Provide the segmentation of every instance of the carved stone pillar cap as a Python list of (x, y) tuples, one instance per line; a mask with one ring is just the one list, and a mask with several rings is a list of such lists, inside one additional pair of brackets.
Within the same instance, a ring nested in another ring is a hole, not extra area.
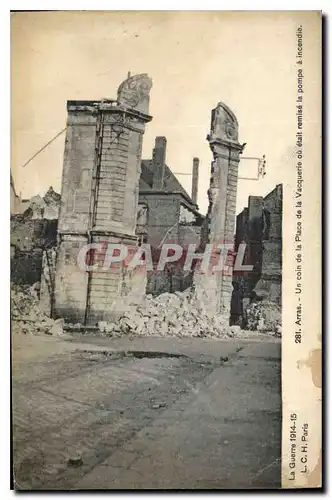
[(141, 74), (137, 75), (129, 76), (128, 77), (118, 88), (117, 98), (119, 105), (127, 106), (135, 109), (143, 113), (148, 114), (149, 110), (149, 95), (152, 85), (152, 79), (146, 74)]
[(218, 140), (230, 142), (238, 143), (238, 122), (234, 114), (227, 105), (222, 102), (219, 102), (215, 109), (212, 110), (211, 121), (211, 130), (209, 140)]

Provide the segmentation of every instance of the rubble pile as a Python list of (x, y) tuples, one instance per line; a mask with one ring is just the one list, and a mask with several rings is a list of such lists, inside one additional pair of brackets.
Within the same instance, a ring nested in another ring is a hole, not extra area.
[(246, 310), (246, 328), (249, 330), (254, 330), (260, 332), (273, 332), (277, 336), (281, 336), (281, 307), (277, 303), (269, 301), (262, 301), (258, 302), (254, 302), (249, 305)]
[[(125, 335), (132, 336), (160, 336), (214, 338), (245, 338), (251, 335), (246, 331), (237, 326), (229, 326), (228, 318), (222, 315), (208, 314), (189, 290), (184, 292), (164, 293), (156, 297), (149, 295), (135, 299), (127, 297), (122, 297), (113, 304), (114, 319), (112, 322), (100, 321), (97, 325), (99, 332), (104, 336), (116, 337)], [(85, 331), (89, 328), (79, 324), (65, 326), (63, 319), (54, 320), (45, 315), (41, 309), (39, 299), (40, 284), (36, 282), (33, 286), (12, 284), (11, 291), (11, 305), (12, 327), (13, 332), (28, 334), (43, 333), (56, 336), (64, 335), (64, 330), (76, 330)], [(267, 302), (252, 303), (247, 310), (247, 330), (255, 330), (259, 332), (272, 332), (277, 336), (281, 336), (281, 310), (276, 304)]]
[[(125, 334), (147, 336), (151, 335), (160, 336), (228, 338), (236, 336), (246, 336), (246, 332), (240, 330), (239, 327), (230, 327), (228, 319), (221, 315), (210, 315), (205, 312), (198, 302), (191, 295), (189, 291), (184, 292), (164, 293), (156, 297), (149, 295), (145, 296), (141, 301), (124, 303), (124, 298), (121, 298), (121, 303), (114, 305), (114, 312), (118, 312), (119, 316), (114, 323), (109, 323), (102, 321), (98, 323), (98, 327), (101, 333), (105, 335), (116, 336)], [(123, 307), (121, 313), (119, 313), (119, 307)]]
[(55, 192), (52, 186), (51, 186), (46, 193), (43, 198), (44, 202), (45, 202), (44, 213), (44, 218), (49, 219), (58, 219), (61, 200), (61, 195)]
[(28, 205), (25, 209), (23, 216), (33, 219), (46, 219), (50, 220), (57, 219), (59, 214), (59, 210), (61, 199), (61, 195), (55, 192), (52, 186), (48, 190), (43, 197), (39, 194), (34, 196), (29, 200)]
[(39, 306), (39, 282), (31, 286), (27, 285), (19, 285), (12, 283), (11, 286), (11, 309), (12, 329), (13, 333), (34, 334), (40, 332), (46, 333), (52, 335), (62, 335), (63, 320), (54, 320), (44, 315)]

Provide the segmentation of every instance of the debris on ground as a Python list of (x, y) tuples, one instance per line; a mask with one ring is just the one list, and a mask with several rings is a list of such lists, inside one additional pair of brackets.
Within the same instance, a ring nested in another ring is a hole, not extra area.
[(12, 283), (11, 286), (11, 309), (12, 329), (13, 333), (34, 334), (41, 332), (51, 335), (63, 335), (63, 320), (54, 320), (46, 316), (41, 310), (39, 306), (38, 292), (40, 285), (38, 282), (31, 286), (27, 285), (19, 285)]
[(249, 330), (253, 330), (264, 333), (267, 332), (273, 332), (276, 337), (281, 337), (281, 306), (275, 302), (263, 300), (258, 302), (252, 302), (246, 309), (246, 328)]
[(167, 407), (167, 404), (165, 403), (157, 403), (152, 405), (152, 409), (158, 409)]
[[(12, 284), (11, 291), (12, 317), (12, 328), (14, 332), (28, 334), (35, 334), (39, 332), (54, 336), (65, 336), (64, 330), (77, 330), (85, 332), (92, 328), (104, 336), (119, 337), (125, 335), (129, 337), (140, 336), (170, 336), (182, 338), (187, 337), (210, 338), (246, 338), (250, 336), (249, 332), (235, 325), (230, 326), (227, 316), (208, 313), (193, 296), (190, 289), (183, 292), (164, 293), (156, 297), (148, 295), (135, 300), (127, 297), (122, 297), (113, 305), (114, 315), (114, 321), (99, 321), (95, 327), (89, 327), (79, 324), (73, 325), (65, 324), (63, 319), (54, 320), (45, 315), (41, 309), (38, 297), (39, 287), (38, 283), (31, 286)], [(275, 303), (262, 302), (250, 304), (247, 310), (247, 328), (262, 333), (271, 333), (276, 336), (281, 336), (281, 311)]]
[(56, 336), (60, 336), (64, 334), (63, 328), (64, 326), (64, 320), (61, 318), (53, 321), (53, 325), (48, 329), (47, 333), (50, 335)]
[(118, 312), (121, 306), (121, 313), (114, 322), (99, 321), (98, 326), (99, 332), (106, 336), (119, 336), (123, 335), (146, 336), (206, 337), (222, 338), (241, 337), (247, 337), (248, 333), (236, 327), (230, 326), (228, 318), (222, 315), (214, 315), (207, 313), (197, 300), (194, 300), (189, 289), (183, 292), (164, 293), (156, 297), (148, 295), (135, 302), (122, 297), (118, 308), (115, 302), (114, 307), (114, 313)]

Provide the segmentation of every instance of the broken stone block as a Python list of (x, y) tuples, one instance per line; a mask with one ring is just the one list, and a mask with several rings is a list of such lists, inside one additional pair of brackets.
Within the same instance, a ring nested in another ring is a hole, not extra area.
[(61, 317), (60, 319), (55, 320), (50, 329), (49, 327), (48, 334), (49, 334), (53, 336), (60, 336), (64, 335), (63, 326), (64, 328), (64, 321)]
[(160, 325), (159, 332), (160, 334), (165, 336), (165, 334), (166, 336), (169, 330), (168, 324), (166, 322), (162, 322)]
[(98, 330), (103, 333), (106, 331), (107, 323), (106, 321), (99, 321), (97, 324)]
[(115, 324), (113, 323), (107, 323), (105, 328), (105, 332), (109, 334), (110, 333), (112, 333), (115, 328)]
[(281, 325), (277, 325), (275, 329), (275, 336), (280, 337), (282, 336), (282, 329)]
[(260, 301), (252, 303), (247, 307), (245, 311), (246, 325), (245, 325), (248, 330), (256, 330), (262, 332), (275, 332), (276, 326), (281, 324), (281, 306), (275, 302), (267, 301)]

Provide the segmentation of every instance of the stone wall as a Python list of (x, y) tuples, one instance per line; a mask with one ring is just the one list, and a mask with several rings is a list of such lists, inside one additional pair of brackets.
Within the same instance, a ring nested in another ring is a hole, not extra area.
[(11, 257), (11, 281), (17, 284), (27, 285), (25, 284), (31, 285), (35, 283), (40, 281), (41, 277), (42, 265), (42, 258), (43, 250), (40, 248), (34, 248), (27, 251), (21, 251), (18, 249), (14, 251)]
[[(161, 244), (178, 244), (183, 248), (184, 256), (189, 244), (195, 244), (198, 248), (200, 244), (200, 237), (202, 218), (190, 211), (189, 205), (180, 193), (167, 193), (163, 191), (154, 191), (150, 193), (140, 193), (139, 201), (147, 207), (147, 242), (152, 246), (153, 250), (154, 264), (155, 268), (153, 272), (148, 272), (147, 289), (148, 294), (158, 295), (165, 292), (182, 291), (192, 285), (192, 273), (183, 270), (184, 259), (177, 263), (167, 266), (163, 272), (156, 269), (159, 260)], [(180, 219), (183, 208), (192, 215), (191, 222)]]
[(231, 312), (231, 322), (242, 324), (246, 307), (254, 300), (273, 302), (281, 306), (282, 262), (282, 185), (278, 185), (266, 197), (250, 196), (248, 200), (248, 206), (237, 217), (235, 244), (236, 252), (241, 242), (247, 246), (243, 264), (254, 266), (252, 271), (242, 271), (236, 272), (233, 278), (233, 288)]
[(42, 263), (40, 293), (40, 298), (39, 305), (42, 312), (47, 316), (52, 317), (53, 313), (54, 304), (55, 282), (56, 256), (56, 247), (52, 248), (43, 250)]
[[(228, 245), (233, 246), (234, 240), (235, 217), (238, 175), (238, 166), (244, 146), (238, 142), (238, 122), (233, 112), (221, 101), (211, 113), (211, 126), (210, 133), (207, 138), (213, 155), (213, 161), (211, 165), (211, 174), (209, 192), (209, 205), (206, 222), (202, 229), (203, 244), (214, 244), (212, 260), (219, 261), (220, 251), (216, 245)], [(227, 270), (212, 274), (211, 272), (204, 276), (200, 272), (200, 266), (197, 266), (194, 280), (196, 293), (198, 298), (211, 313), (223, 313), (228, 318), (230, 311), (232, 288), (232, 273)]]
[(189, 288), (192, 284), (192, 273), (188, 271), (189, 272), (184, 272), (182, 266), (178, 265), (179, 266), (166, 266), (164, 271), (160, 271), (148, 272), (148, 278), (146, 290), (146, 294), (152, 294), (153, 296), (157, 296), (161, 294), (166, 292), (171, 293), (178, 291), (183, 291)]
[(59, 240), (55, 284), (55, 298), (54, 315), (63, 317), (70, 322), (92, 323), (106, 319), (111, 313), (113, 301), (117, 298), (122, 287), (123, 275), (120, 269), (113, 269), (103, 272), (99, 269), (87, 272), (79, 268), (77, 260), (79, 251), (87, 244), (117, 244), (136, 245), (138, 239), (135, 235), (138, 200), (138, 190), (141, 162), (142, 136), (147, 122), (152, 119), (148, 114), (149, 92), (152, 84), (147, 75), (137, 75), (130, 77), (119, 86), (117, 101), (68, 101), (67, 105), (68, 115), (62, 184), (61, 207), (59, 216), (58, 233)]
[(255, 287), (254, 291), (257, 297), (261, 299), (270, 300), (274, 301), (281, 305), (282, 267), (282, 207), (283, 197), (282, 185), (280, 184), (270, 193), (264, 198), (263, 221), (262, 261), (261, 268), (261, 275), (259, 280)]
[(151, 193), (142, 193), (139, 197), (140, 203), (144, 203), (148, 208), (147, 240), (152, 247), (157, 248), (162, 241), (176, 243), (178, 240), (178, 225), (180, 213), (181, 196), (176, 194), (173, 195), (162, 191), (155, 191)]
[(12, 215), (10, 223), (11, 229), (11, 280), (16, 283), (32, 285), (34, 283), (40, 281), (42, 268), (42, 256), (44, 248), (50, 248), (56, 244), (57, 220), (37, 219), (32, 219), (30, 215), (19, 214), (17, 215)]

